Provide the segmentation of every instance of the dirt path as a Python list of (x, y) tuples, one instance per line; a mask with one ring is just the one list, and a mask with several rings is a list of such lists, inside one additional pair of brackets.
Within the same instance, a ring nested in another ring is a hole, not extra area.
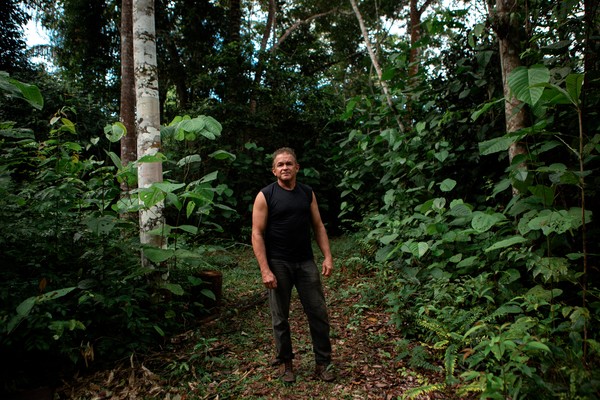
[[(296, 357), (294, 363), (298, 382), (287, 386), (280, 381), (278, 368), (269, 365), (274, 353), (266, 293), (254, 284), (252, 291), (232, 298), (224, 287), (225, 302), (223, 309), (227, 311), (197, 328), (172, 339), (163, 349), (143, 358), (133, 356), (111, 370), (75, 378), (58, 389), (56, 398), (65, 399), (279, 399), (399, 399), (408, 389), (428, 383), (443, 382), (443, 375), (439, 372), (414, 371), (407, 367), (406, 358), (400, 360), (401, 340), (400, 333), (389, 323), (387, 314), (379, 307), (365, 304), (356, 277), (340, 276), (326, 281), (325, 288), (330, 313), (336, 381), (329, 384), (312, 379), (314, 364), (307, 322), (297, 298), (293, 300), (291, 314), (292, 336)], [(416, 399), (451, 399), (451, 396), (433, 393)], [(359, 278), (368, 283), (368, 277)]]

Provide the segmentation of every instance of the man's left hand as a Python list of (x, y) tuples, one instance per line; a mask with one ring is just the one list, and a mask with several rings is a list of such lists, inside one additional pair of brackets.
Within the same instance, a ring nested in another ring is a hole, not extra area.
[(331, 260), (325, 259), (322, 264), (322, 275), (326, 277), (328, 277), (332, 274), (333, 268), (333, 261)]

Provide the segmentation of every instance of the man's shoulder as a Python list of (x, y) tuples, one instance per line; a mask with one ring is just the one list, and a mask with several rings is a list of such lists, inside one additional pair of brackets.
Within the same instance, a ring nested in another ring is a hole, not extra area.
[(268, 192), (272, 192), (275, 187), (276, 184), (277, 186), (277, 182), (272, 182), (261, 189), (260, 192), (264, 193)]

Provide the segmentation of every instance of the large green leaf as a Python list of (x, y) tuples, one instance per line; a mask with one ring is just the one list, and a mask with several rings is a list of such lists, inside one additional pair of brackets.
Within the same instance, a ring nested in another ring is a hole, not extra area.
[(176, 295), (180, 296), (184, 294), (184, 290), (180, 284), (172, 283), (163, 283), (162, 286), (165, 289)]
[(147, 259), (156, 264), (166, 261), (174, 255), (174, 249), (167, 249), (152, 247), (147, 247), (143, 249), (144, 255)]
[(502, 240), (497, 242), (485, 249), (485, 252), (489, 252), (495, 250), (504, 248), (512, 246), (516, 244), (527, 242), (527, 239), (521, 236), (514, 236), (507, 239)]
[(487, 155), (508, 150), (512, 144), (518, 141), (524, 137), (526, 133), (522, 133), (517, 135), (513, 134), (487, 140), (479, 143), (478, 145), (480, 154), (483, 155)]
[(513, 70), (509, 76), (508, 79), (509, 86), (517, 99), (532, 106), (536, 104), (542, 96), (545, 88), (539, 84), (548, 83), (550, 79), (550, 74), (548, 69), (542, 65), (535, 65), (530, 68), (520, 67)]
[(145, 207), (149, 208), (157, 204), (162, 201), (166, 198), (166, 193), (158, 188), (153, 186), (148, 188), (140, 189), (139, 194), (140, 199), (143, 203)]
[(581, 94), (584, 78), (584, 74), (569, 74), (566, 79), (566, 90), (569, 95), (570, 99), (574, 105), (578, 105)]
[(178, 183), (166, 182), (162, 181), (164, 182), (153, 182), (152, 186), (157, 188), (164, 192), (169, 193), (175, 192), (177, 190), (185, 186), (185, 183)]
[(127, 131), (125, 125), (120, 122), (116, 122), (111, 125), (106, 125), (104, 128), (104, 132), (106, 137), (110, 142), (114, 143), (119, 141), (122, 137), (126, 135)]
[(22, 99), (28, 102), (30, 105), (39, 110), (43, 109), (44, 101), (38, 86), (24, 83), (10, 77), (8, 73), (0, 70), (0, 90), (4, 91), (9, 97), (18, 98)]
[(499, 221), (506, 219), (506, 217), (499, 213), (490, 214), (484, 213), (480, 211), (474, 211), (471, 223), (472, 228), (481, 233), (485, 232), (495, 225)]

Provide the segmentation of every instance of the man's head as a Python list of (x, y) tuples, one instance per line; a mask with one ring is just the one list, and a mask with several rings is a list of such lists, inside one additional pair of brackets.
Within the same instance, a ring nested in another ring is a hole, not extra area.
[(297, 164), (297, 157), (294, 150), (292, 148), (288, 147), (282, 147), (278, 149), (272, 154), (273, 165), (272, 163), (273, 168), (275, 165), (275, 161), (278, 155), (286, 153), (292, 156), (293, 158), (296, 162)]
[(279, 182), (285, 186), (295, 186), (296, 175), (300, 167), (297, 161), (295, 153), (293, 149), (285, 147), (276, 150), (273, 154), (273, 159), (272, 172), (277, 178)]

